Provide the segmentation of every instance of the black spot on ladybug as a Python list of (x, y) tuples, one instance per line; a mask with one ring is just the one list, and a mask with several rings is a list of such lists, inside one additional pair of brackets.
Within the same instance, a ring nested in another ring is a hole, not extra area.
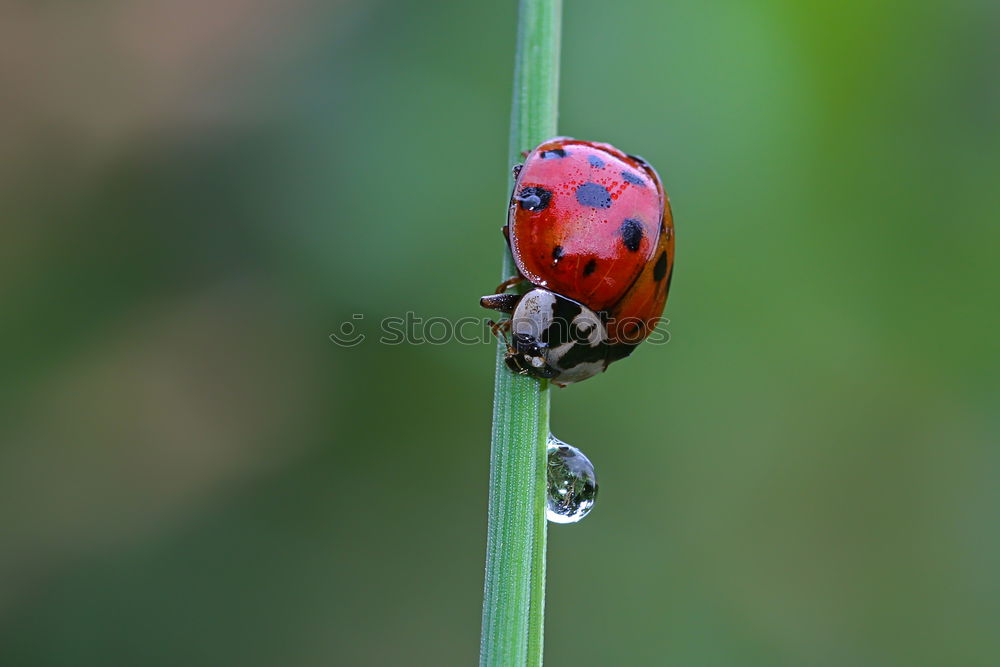
[(552, 251), (552, 257), (555, 262), (561, 260), (564, 255), (564, 248), (560, 245), (556, 245)]
[(558, 361), (558, 365), (564, 369), (571, 369), (583, 363), (592, 363), (606, 361), (608, 353), (608, 346), (605, 342), (593, 346), (579, 342), (575, 342)]
[(573, 301), (557, 295), (552, 305), (553, 318), (549, 326), (539, 336), (539, 342), (550, 347), (554, 347), (573, 340), (573, 330), (572, 323), (582, 311), (582, 306)]
[(566, 149), (554, 149), (542, 152), (540, 157), (543, 159), (554, 159), (563, 158), (567, 156)]
[(582, 306), (578, 303), (567, 298), (557, 295), (552, 305), (553, 317), (553, 323), (559, 320), (564, 320), (569, 323), (582, 312)]
[(643, 230), (641, 221), (633, 218), (628, 218), (622, 224), (620, 231), (624, 245), (629, 251), (634, 252), (638, 251), (643, 237)]
[(592, 182), (588, 182), (578, 186), (575, 193), (577, 201), (582, 205), (595, 208), (610, 208), (612, 200), (609, 191), (601, 185)]
[(618, 344), (608, 345), (607, 362), (609, 364), (613, 362), (629, 356), (635, 349), (636, 345), (625, 343), (616, 343)]
[(596, 269), (597, 264), (595, 259), (591, 258), (585, 265), (583, 269), (583, 275), (588, 276), (592, 274)]
[(591, 166), (595, 168), (600, 169), (604, 168), (605, 164), (598, 156), (594, 155), (588, 155), (588, 161)]
[(665, 277), (667, 269), (667, 255), (666, 251), (662, 251), (654, 266), (653, 273), (654, 280), (658, 282), (662, 280)]
[(632, 184), (640, 186), (644, 186), (645, 184), (641, 177), (634, 173), (627, 171), (622, 171), (621, 174), (624, 180)]
[(522, 209), (530, 211), (539, 211), (547, 208), (551, 200), (552, 192), (540, 187), (531, 186), (520, 189), (522, 190), (515, 198), (519, 203)]

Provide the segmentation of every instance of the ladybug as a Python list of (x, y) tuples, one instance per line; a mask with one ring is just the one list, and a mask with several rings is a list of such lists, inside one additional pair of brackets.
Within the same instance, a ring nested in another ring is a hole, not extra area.
[[(609, 144), (558, 137), (544, 142), (525, 155), (525, 163), (514, 167), (515, 182), (503, 231), (520, 274), (498, 286), (495, 294), (482, 297), (480, 305), (512, 315), (509, 320), (492, 324), (493, 332), (507, 341), (506, 365), (515, 372), (551, 380), (560, 385), (582, 381), (605, 370), (610, 363), (628, 356), (654, 329), (663, 310), (671, 282), (674, 256), (674, 230), (669, 201), (655, 170), (641, 158), (624, 153)], [(524, 294), (505, 293), (507, 288), (525, 281), (533, 286)]]

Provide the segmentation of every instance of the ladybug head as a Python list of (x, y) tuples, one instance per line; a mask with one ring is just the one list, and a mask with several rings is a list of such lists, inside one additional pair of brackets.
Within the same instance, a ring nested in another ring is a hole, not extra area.
[(609, 348), (605, 325), (596, 313), (582, 304), (547, 290), (536, 288), (526, 293), (517, 304), (511, 319), (511, 350), (507, 358), (507, 365), (514, 370), (540, 378), (551, 379), (560, 385), (584, 380), (606, 369)]

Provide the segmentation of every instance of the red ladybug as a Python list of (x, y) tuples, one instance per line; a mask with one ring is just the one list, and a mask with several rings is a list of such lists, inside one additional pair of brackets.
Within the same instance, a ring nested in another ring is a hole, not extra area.
[[(624, 153), (608, 144), (559, 137), (546, 141), (527, 154), (524, 164), (513, 169), (516, 178), (504, 231), (520, 275), (500, 284), (496, 294), (481, 298), (482, 306), (511, 314), (512, 318), (494, 326), (494, 332), (510, 331), (506, 363), (513, 371), (551, 380), (560, 385), (581, 381), (605, 370), (609, 364), (630, 354), (651, 332), (660, 317), (669, 291), (674, 257), (674, 232), (669, 202), (656, 171), (642, 159)], [(535, 287), (525, 294), (504, 294), (505, 288), (525, 280)]]

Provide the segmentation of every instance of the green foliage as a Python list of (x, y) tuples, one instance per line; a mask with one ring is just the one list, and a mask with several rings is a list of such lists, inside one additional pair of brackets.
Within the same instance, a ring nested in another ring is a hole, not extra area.
[[(501, 343), (497, 349), (488, 518), (487, 560), (480, 662), (484, 665), (538, 665), (542, 664), (546, 538), (545, 501), (546, 440), (548, 433), (549, 389), (546, 382), (512, 374), (503, 363), (505, 348)], [(519, 161), (521, 152), (556, 134), (561, 7), (561, 0), (522, 0), (519, 11), (510, 138), (509, 165)], [(509, 253), (505, 249), (502, 278), (514, 275), (515, 267)]]

